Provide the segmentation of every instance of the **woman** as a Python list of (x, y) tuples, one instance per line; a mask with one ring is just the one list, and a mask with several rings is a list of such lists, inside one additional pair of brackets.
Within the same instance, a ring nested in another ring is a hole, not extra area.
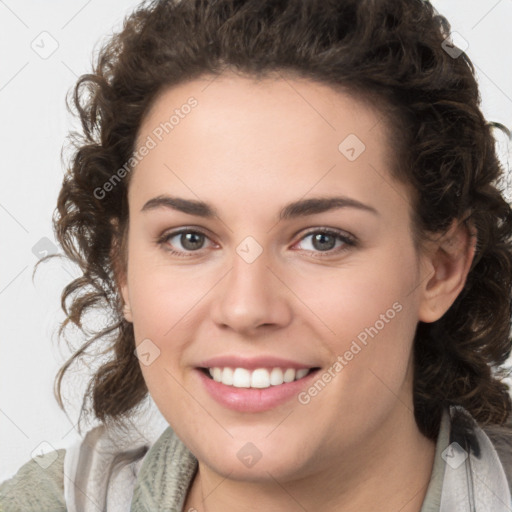
[[(57, 459), (45, 469), (31, 461), (0, 487), (5, 510), (104, 510), (371, 510), (413, 512), (484, 510), (510, 510), (512, 470), (510, 436), (511, 401), (501, 367), (509, 355), (512, 272), (512, 213), (496, 183), (502, 175), (491, 130), (480, 111), (478, 90), (469, 58), (450, 44), (448, 22), (421, 0), (253, 1), (164, 1), (141, 5), (101, 51), (95, 73), (81, 77), (75, 88), (75, 102), (84, 132), (62, 186), (54, 227), (66, 254), (82, 267), (83, 276), (65, 288), (62, 300), (71, 299), (67, 320), (82, 327), (81, 318), (94, 307), (111, 308), (113, 322), (84, 345), (58, 373), (58, 388), (67, 369), (94, 343), (110, 347), (110, 358), (95, 372), (86, 397), (101, 424), (72, 450), (49, 454)], [(155, 443), (134, 442), (122, 425), (149, 395), (170, 426)]]

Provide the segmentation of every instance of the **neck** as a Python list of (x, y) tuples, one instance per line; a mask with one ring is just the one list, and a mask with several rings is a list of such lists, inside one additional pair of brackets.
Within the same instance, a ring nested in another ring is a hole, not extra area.
[(395, 414), (375, 432), (371, 439), (365, 439), (363, 446), (356, 447), (349, 453), (332, 461), (331, 465), (309, 477), (293, 481), (280, 482), (270, 476), (268, 482), (257, 482), (237, 481), (221, 476), (200, 462), (198, 469), (185, 503), (184, 511), (211, 512), (249, 511), (264, 510), (301, 512), (312, 510), (354, 512), (364, 510), (378, 510), (382, 512), (420, 512), (432, 471), (436, 444), (422, 435), (418, 429), (412, 411), (399, 402)]

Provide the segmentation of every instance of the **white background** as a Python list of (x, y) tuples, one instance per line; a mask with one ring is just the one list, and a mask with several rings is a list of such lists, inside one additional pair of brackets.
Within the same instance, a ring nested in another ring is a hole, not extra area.
[[(82, 390), (87, 378), (86, 369), (63, 392), (70, 400), (70, 419), (58, 407), (53, 396), (53, 381), (58, 368), (69, 355), (65, 345), (57, 342), (57, 329), (64, 316), (60, 308), (60, 292), (76, 273), (72, 266), (56, 259), (41, 266), (32, 282), (32, 271), (37, 259), (32, 248), (45, 237), (55, 244), (51, 221), (64, 170), (60, 155), (68, 131), (77, 125), (65, 109), (65, 96), (80, 75), (91, 71), (92, 57), (106, 37), (121, 28), (123, 18), (137, 5), (138, 1), (61, 0), (29, 1), (0, 0), (0, 98), (2, 154), (0, 164), (3, 186), (0, 190), (0, 253), (1, 257), (0, 286), (0, 482), (13, 475), (43, 441), (55, 448), (65, 448), (80, 438), (74, 426), (77, 422)], [(438, 0), (431, 2), (469, 44), (467, 51), (477, 70), (482, 96), (482, 108), (487, 119), (500, 122), (512, 129), (512, 0)], [(46, 49), (58, 43), (56, 51), (46, 59), (41, 58), (30, 45), (41, 45), (43, 37)], [(506, 166), (509, 157), (502, 138), (499, 152)], [(157, 412), (155, 432), (160, 433), (165, 424)], [(51, 36), (39, 35), (46, 30)]]

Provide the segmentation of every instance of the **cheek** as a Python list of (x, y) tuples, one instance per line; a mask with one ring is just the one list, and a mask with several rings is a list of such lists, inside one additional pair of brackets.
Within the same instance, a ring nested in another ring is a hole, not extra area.
[[(300, 311), (319, 327), (325, 339), (340, 344), (337, 348), (341, 349), (352, 340), (358, 337), (363, 340), (369, 336), (368, 331), (375, 333), (375, 328), (380, 334), (397, 332), (404, 330), (408, 333), (415, 328), (417, 321), (417, 300), (414, 292), (417, 287), (417, 279), (418, 273), (416, 257), (412, 247), (394, 248), (391, 243), (387, 248), (366, 252), (363, 257), (351, 259), (347, 263), (338, 267), (317, 268), (315, 272), (296, 272), (290, 287), (308, 308), (301, 307)], [(404, 317), (410, 317), (404, 326)]]
[[(391, 248), (368, 259), (367, 264), (358, 264), (350, 268), (329, 270), (323, 278), (310, 279), (309, 284), (314, 292), (309, 294), (307, 304), (317, 317), (315, 324), (320, 326), (321, 340), (331, 355), (332, 370), (334, 384), (321, 400), (344, 403), (342, 410), (365, 407), (382, 407), (400, 393), (407, 375), (418, 317), (417, 268), (413, 248), (396, 250)], [(300, 293), (306, 293), (306, 288), (302, 288)]]
[(136, 255), (134, 255), (129, 273), (130, 294), (133, 316), (133, 321), (137, 341), (143, 337), (153, 337), (164, 341), (172, 339), (176, 332), (191, 327), (194, 313), (194, 307), (207, 292), (212, 285), (209, 280), (201, 276), (197, 271), (192, 274), (189, 268), (172, 267), (161, 263), (153, 264), (146, 259), (140, 257), (138, 263)]

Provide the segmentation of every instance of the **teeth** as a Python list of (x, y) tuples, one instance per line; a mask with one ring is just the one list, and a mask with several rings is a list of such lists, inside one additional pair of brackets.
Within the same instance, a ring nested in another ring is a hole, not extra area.
[(283, 383), (284, 382), (283, 375), (283, 371), (279, 368), (273, 368), (270, 374), (270, 384), (273, 385), (279, 385)]
[(296, 371), (296, 378), (297, 380), (302, 378), (306, 376), (309, 372), (311, 370), (307, 369), (300, 369)]
[(239, 388), (257, 388), (262, 389), (287, 383), (304, 378), (310, 371), (310, 369), (302, 369), (296, 370), (292, 368), (283, 369), (279, 368), (274, 368), (270, 371), (265, 368), (259, 368), (252, 371), (242, 368), (237, 368), (233, 369), (228, 367), (222, 368), (219, 367), (209, 368), (210, 376), (217, 382), (227, 385)]
[(225, 369), (221, 370), (220, 375), (221, 375), (218, 380), (220, 382), (221, 380), (224, 384), (229, 385), (233, 385), (233, 377), (234, 371), (230, 368), (223, 368)]
[(265, 369), (257, 369), (252, 372), (251, 379), (251, 388), (266, 388), (270, 386), (270, 379), (269, 372)]
[(285, 370), (283, 379), (285, 383), (291, 382), (296, 379), (295, 378), (296, 370), (294, 369), (287, 369)]
[(219, 382), (222, 377), (222, 369), (220, 368), (214, 368), (213, 371), (213, 378)]
[(236, 368), (233, 373), (232, 384), (234, 387), (243, 388), (247, 388), (251, 387), (251, 373), (247, 369), (241, 368)]

